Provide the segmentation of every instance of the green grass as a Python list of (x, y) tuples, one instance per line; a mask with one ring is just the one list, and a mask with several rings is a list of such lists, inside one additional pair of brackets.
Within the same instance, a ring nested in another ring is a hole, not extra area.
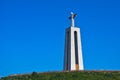
[(34, 72), (31, 74), (27, 74), (12, 76), (10, 76), (2, 78), (0, 80), (120, 80), (120, 71), (73, 71), (69, 72), (53, 72), (39, 73)]

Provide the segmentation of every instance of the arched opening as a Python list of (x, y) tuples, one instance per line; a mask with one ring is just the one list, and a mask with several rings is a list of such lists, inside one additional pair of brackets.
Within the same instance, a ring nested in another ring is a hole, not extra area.
[(75, 50), (75, 58), (76, 70), (79, 70), (78, 59), (78, 44), (77, 33), (78, 32), (74, 31), (74, 38)]

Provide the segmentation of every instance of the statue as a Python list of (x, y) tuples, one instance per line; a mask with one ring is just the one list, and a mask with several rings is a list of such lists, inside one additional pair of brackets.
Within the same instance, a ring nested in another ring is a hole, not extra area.
[(75, 26), (74, 19), (77, 14), (75, 14), (72, 12), (71, 11), (71, 16), (69, 18), (71, 21), (71, 27), (74, 27)]

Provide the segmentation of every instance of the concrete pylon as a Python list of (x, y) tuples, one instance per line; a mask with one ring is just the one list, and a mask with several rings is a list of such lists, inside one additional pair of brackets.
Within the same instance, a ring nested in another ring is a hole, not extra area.
[(83, 64), (82, 51), (81, 41), (80, 32), (80, 28), (74, 26), (74, 19), (76, 14), (71, 13), (71, 16), (68, 18), (71, 19), (71, 27), (70, 27), (66, 29), (65, 44), (64, 60), (64, 69), (65, 71), (80, 70), (84, 70)]

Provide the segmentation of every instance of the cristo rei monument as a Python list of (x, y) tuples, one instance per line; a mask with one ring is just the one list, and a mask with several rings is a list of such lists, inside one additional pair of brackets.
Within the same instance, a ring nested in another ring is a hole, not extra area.
[(83, 63), (82, 52), (81, 41), (80, 32), (80, 28), (76, 27), (75, 26), (74, 19), (76, 15), (76, 13), (75, 15), (72, 11), (71, 14), (72, 15), (68, 18), (71, 20), (71, 26), (70, 27), (66, 29), (65, 44), (64, 60), (64, 69), (65, 71), (80, 70), (84, 70)]

